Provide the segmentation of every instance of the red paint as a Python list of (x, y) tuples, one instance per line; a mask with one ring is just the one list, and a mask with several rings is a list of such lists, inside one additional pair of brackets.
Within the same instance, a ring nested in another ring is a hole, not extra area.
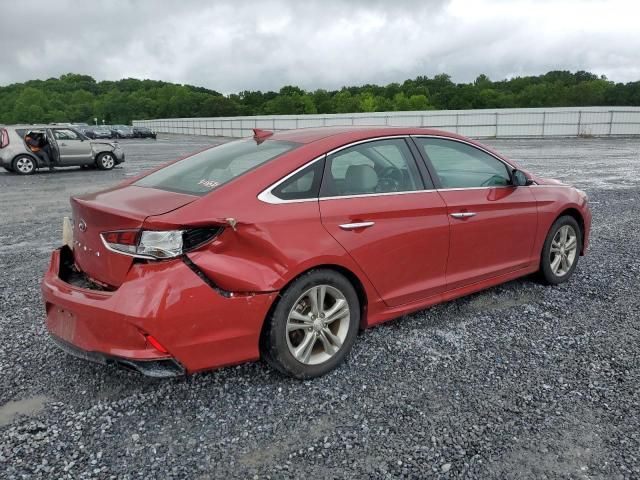
[[(453, 134), (417, 128), (328, 127), (275, 133), (262, 140), (286, 140), (301, 143), (300, 147), (229, 182), (200, 197), (135, 186), (127, 182), (108, 190), (72, 199), (76, 265), (92, 279), (115, 289), (108, 292), (74, 287), (59, 278), (59, 250), (54, 251), (42, 287), (47, 310), (47, 326), (51, 333), (82, 349), (131, 359), (176, 358), (189, 373), (257, 359), (261, 327), (280, 290), (303, 272), (321, 265), (348, 271), (360, 281), (366, 300), (363, 326), (369, 326), (537, 271), (544, 239), (553, 221), (567, 209), (580, 217), (585, 228), (584, 247), (588, 245), (591, 215), (584, 198), (573, 188), (524, 172), (539, 185), (523, 187), (492, 187), (462, 190), (431, 190), (399, 195), (369, 196), (270, 205), (257, 199), (259, 192), (318, 156), (352, 142), (392, 135), (431, 134), (480, 144)], [(228, 217), (238, 220), (235, 230), (228, 226), (215, 240), (187, 254), (189, 259), (221, 289), (235, 294), (227, 297), (209, 286), (181, 260), (143, 261), (105, 249), (99, 234), (113, 231), (146, 229), (167, 230), (227, 223)], [(373, 228), (350, 231), (341, 230), (339, 224), (374, 220)], [(450, 217), (450, 213), (477, 212), (477, 216), (460, 220)], [(80, 219), (87, 223), (85, 232), (77, 228)]]

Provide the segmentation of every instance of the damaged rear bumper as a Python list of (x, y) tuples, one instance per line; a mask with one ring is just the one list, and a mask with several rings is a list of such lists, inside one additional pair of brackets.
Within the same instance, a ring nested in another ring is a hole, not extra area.
[[(158, 262), (134, 263), (121, 286), (115, 290), (105, 290), (85, 279), (81, 281), (68, 271), (73, 262), (73, 253), (67, 246), (52, 252), (51, 262), (42, 283), (42, 290), (46, 311), (46, 326), (53, 340), (66, 351), (80, 357), (106, 364), (111, 363), (133, 369), (147, 375), (158, 376), (171, 376), (211, 369), (258, 359), (260, 331), (269, 309), (277, 296), (277, 292), (223, 295), (208, 284), (180, 259)], [(148, 337), (153, 337), (164, 351), (158, 350)]]
[(129, 370), (133, 370), (150, 377), (163, 378), (182, 376), (186, 373), (184, 367), (173, 358), (164, 358), (145, 360), (139, 360), (109, 355), (103, 353), (87, 351), (81, 349), (51, 334), (50, 339), (54, 344), (67, 353), (73, 356), (96, 363), (107, 365), (113, 365), (117, 367)]

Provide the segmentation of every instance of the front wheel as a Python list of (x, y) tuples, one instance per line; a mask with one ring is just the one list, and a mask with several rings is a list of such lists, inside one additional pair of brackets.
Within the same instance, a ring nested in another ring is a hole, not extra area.
[(577, 265), (581, 247), (582, 247), (582, 235), (581, 230), (576, 220), (570, 216), (562, 216), (556, 220), (550, 229), (544, 244), (541, 259), (541, 273), (544, 281), (549, 284), (554, 285), (566, 282), (572, 275)]
[(116, 163), (115, 158), (113, 154), (109, 152), (103, 152), (98, 155), (96, 159), (96, 165), (99, 169), (104, 170), (109, 170), (113, 169)]
[(343, 275), (331, 270), (313, 270), (302, 275), (284, 290), (271, 316), (267, 320), (261, 336), (261, 352), (264, 359), (272, 366), (285, 375), (300, 379), (312, 378), (326, 374), (342, 363), (349, 352), (356, 338), (360, 321), (360, 303), (354, 287)]

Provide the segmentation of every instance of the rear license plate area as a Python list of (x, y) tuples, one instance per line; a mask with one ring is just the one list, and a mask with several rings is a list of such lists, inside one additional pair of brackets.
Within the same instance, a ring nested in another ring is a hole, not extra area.
[(53, 322), (52, 329), (55, 334), (62, 339), (67, 341), (72, 342), (74, 338), (76, 330), (76, 317), (74, 313), (64, 309), (53, 306)]

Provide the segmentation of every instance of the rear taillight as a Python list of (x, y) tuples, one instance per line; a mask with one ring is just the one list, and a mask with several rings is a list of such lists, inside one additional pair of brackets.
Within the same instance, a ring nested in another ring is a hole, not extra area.
[(4, 148), (9, 145), (9, 137), (7, 129), (1, 129), (0, 132), (0, 148)]
[(129, 230), (105, 232), (101, 234), (102, 241), (108, 249), (115, 252), (140, 258), (153, 259), (165, 259), (174, 258), (182, 254), (195, 249), (214, 239), (221, 231), (223, 227), (211, 227), (180, 230), (163, 231), (145, 230)]
[(102, 234), (102, 238), (106, 245), (121, 253), (134, 254), (136, 253), (140, 234), (140, 231), (136, 230), (127, 230), (123, 231), (118, 231), (106, 232)]

